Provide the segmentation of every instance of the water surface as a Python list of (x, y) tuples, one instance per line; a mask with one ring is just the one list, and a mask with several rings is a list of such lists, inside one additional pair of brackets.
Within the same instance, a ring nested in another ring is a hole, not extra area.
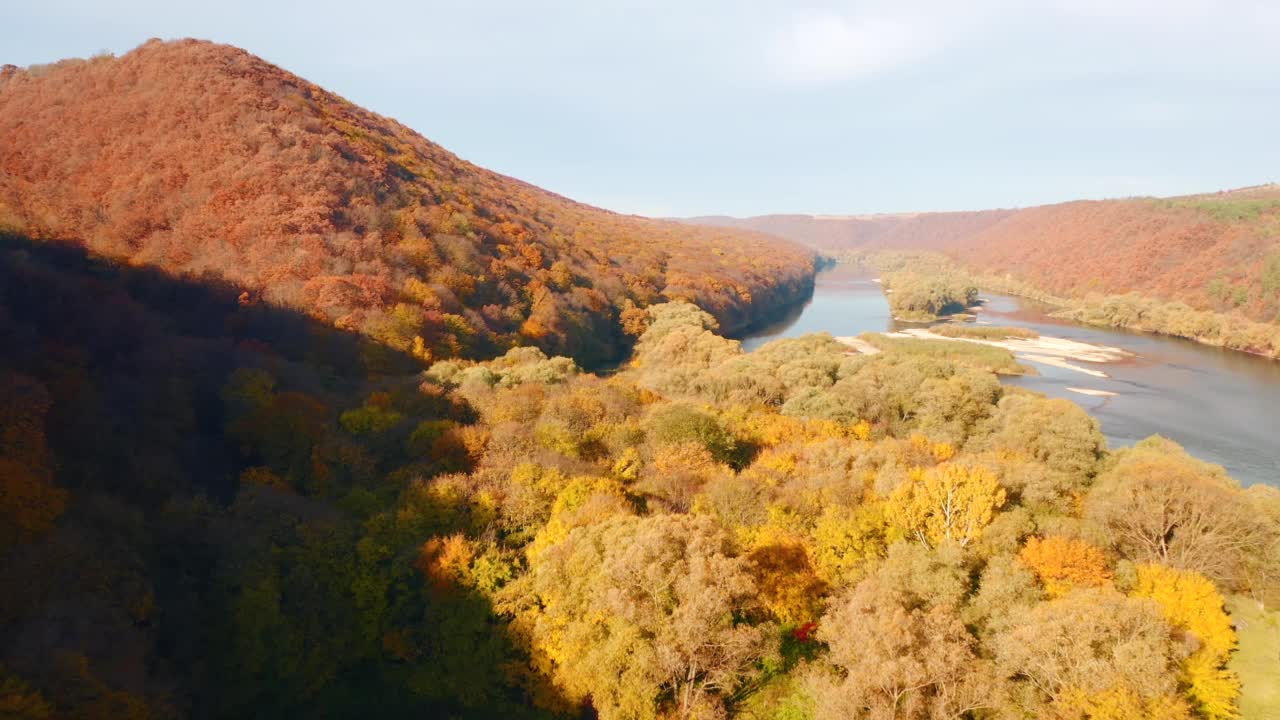
[(828, 332), (836, 336), (852, 336), (867, 332), (885, 332), (894, 328), (887, 302), (881, 288), (874, 275), (837, 264), (834, 268), (820, 272), (816, 277), (814, 295), (806, 303), (798, 304), (788, 313), (769, 325), (755, 329), (742, 340), (743, 350), (751, 351), (774, 339), (794, 337), (820, 332)]
[[(1280, 362), (1206, 346), (1180, 339), (1079, 325), (1050, 316), (1045, 306), (1017, 298), (984, 293), (985, 304), (978, 314), (978, 323), (1031, 328), (1044, 335), (1121, 348), (1135, 355), (1121, 362), (1101, 364), (1078, 362), (1083, 367), (1101, 370), (1111, 377), (1101, 378), (1025, 360), (1039, 371), (1040, 376), (1004, 378), (1004, 382), (1076, 402), (1098, 419), (1111, 447), (1123, 447), (1156, 433), (1177, 441), (1196, 457), (1222, 465), (1244, 485), (1264, 483), (1280, 487)], [(818, 276), (812, 299), (773, 325), (762, 328), (743, 340), (744, 349), (751, 350), (773, 339), (825, 331), (837, 336), (892, 330), (895, 326), (879, 285), (866, 274), (839, 266)], [(1067, 388), (1085, 388), (1117, 393), (1113, 398), (1080, 395)]]

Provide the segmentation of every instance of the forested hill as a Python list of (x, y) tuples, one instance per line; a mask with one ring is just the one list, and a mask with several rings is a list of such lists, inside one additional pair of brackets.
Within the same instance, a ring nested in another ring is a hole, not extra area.
[(811, 287), (814, 253), (791, 243), (747, 231), (704, 228), (616, 214), (578, 203), (464, 161), (396, 121), (376, 115), (242, 50), (201, 41), (149, 42), (119, 58), (106, 56), (23, 69), (7, 65), (0, 72), (0, 228), (29, 237), (71, 239), (98, 253), (190, 277), (208, 272), (249, 289), (248, 301), (294, 308), (340, 328), (355, 329), (390, 347), (427, 358), (497, 355), (512, 345), (534, 343), (551, 352), (572, 355), (588, 366), (622, 356), (631, 343), (621, 328), (630, 308), (676, 299), (692, 300), (716, 316), (727, 332), (745, 326), (762, 308), (798, 298)]
[(828, 252), (840, 249), (932, 249), (945, 251), (978, 271), (1011, 275), (1059, 296), (1080, 297), (1090, 293), (1113, 295), (1135, 292), (1157, 299), (1184, 302), (1196, 309), (1239, 313), (1255, 321), (1271, 322), (1280, 314), (1280, 185), (1267, 185), (1225, 192), (1172, 198), (1137, 198), (1097, 201), (1081, 201), (1016, 210), (837, 217), (813, 216), (765, 216), (745, 219), (699, 218), (695, 221), (770, 232)]

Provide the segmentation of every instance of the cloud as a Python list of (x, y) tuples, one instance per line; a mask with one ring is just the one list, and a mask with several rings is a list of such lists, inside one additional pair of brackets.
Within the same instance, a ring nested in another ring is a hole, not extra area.
[(773, 73), (782, 81), (795, 84), (829, 84), (880, 73), (923, 58), (939, 49), (941, 42), (937, 32), (926, 22), (906, 18), (880, 17), (851, 18), (831, 13), (824, 13), (797, 17), (773, 36), (768, 55)]

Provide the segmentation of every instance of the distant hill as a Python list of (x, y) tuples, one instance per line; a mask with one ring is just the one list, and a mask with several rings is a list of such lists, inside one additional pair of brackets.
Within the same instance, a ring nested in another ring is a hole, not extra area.
[(237, 48), (192, 40), (151, 41), (119, 58), (101, 57), (22, 69), (7, 65), (0, 72), (0, 229), (32, 237), (73, 241), (99, 253), (186, 276), (209, 273), (246, 287), (249, 301), (296, 308), (342, 328), (356, 329), (392, 347), (430, 357), (493, 355), (514, 344), (534, 342), (550, 352), (571, 354), (588, 365), (619, 357), (631, 343), (619, 327), (625, 309), (680, 297), (698, 302), (730, 332), (752, 322), (761, 309), (799, 298), (812, 286), (813, 253), (794, 244), (747, 231), (700, 228), (601, 211), (468, 163), (393, 120), (377, 115)]
[(1010, 274), (1059, 295), (1080, 296), (1093, 292), (1120, 294), (1135, 291), (1157, 298), (1182, 301), (1200, 309), (1241, 313), (1258, 321), (1274, 321), (1280, 313), (1280, 185), (1268, 185), (1223, 192), (1162, 199), (1144, 198), (1073, 202), (1014, 210), (837, 217), (824, 216), (776, 215), (747, 218), (696, 218), (691, 221), (769, 232), (829, 252), (842, 249), (933, 249), (943, 251), (982, 271)]
[(889, 214), (837, 216), (788, 215), (766, 215), (742, 219), (722, 216), (695, 217), (687, 220), (692, 223), (761, 231), (799, 242), (821, 251), (903, 247), (944, 247), (974, 232), (984, 229), (1006, 217), (1013, 211), (994, 210), (975, 212)]

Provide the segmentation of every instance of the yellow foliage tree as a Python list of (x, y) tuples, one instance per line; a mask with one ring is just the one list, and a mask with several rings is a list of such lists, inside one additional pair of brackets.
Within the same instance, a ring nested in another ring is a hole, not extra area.
[(864, 441), (870, 437), (870, 426), (864, 423), (853, 425), (826, 419), (804, 419), (780, 414), (774, 411), (762, 412), (756, 407), (737, 407), (724, 414), (723, 420), (735, 435), (748, 439), (754, 444), (766, 448), (771, 448), (790, 443), (805, 443), (829, 439), (843, 439), (851, 437)]
[(1051, 597), (1060, 596), (1074, 587), (1097, 587), (1107, 584), (1111, 578), (1105, 553), (1100, 549), (1082, 540), (1056, 536), (1052, 536), (1044, 539), (1033, 537), (1029, 539), (1018, 557), (1035, 572)]
[(1222, 660), (1206, 649), (1189, 656), (1182, 666), (1182, 678), (1188, 688), (1188, 694), (1193, 701), (1200, 715), (1211, 720), (1227, 720), (1239, 717), (1237, 703), (1242, 685), (1236, 674), (1223, 666)]
[(757, 586), (758, 597), (766, 609), (783, 624), (799, 624), (815, 620), (820, 616), (827, 586), (817, 575), (811, 563), (807, 550), (801, 541), (776, 527), (767, 526), (757, 535), (755, 547), (747, 554), (748, 566)]
[(1224, 601), (1210, 580), (1195, 572), (1175, 569), (1156, 564), (1144, 564), (1137, 567), (1137, 581), (1132, 594), (1157, 600), (1170, 624), (1191, 634), (1216, 655), (1224, 659), (1235, 647), (1237, 640), (1230, 618), (1224, 608)]
[(613, 474), (620, 479), (629, 482), (633, 482), (638, 479), (640, 471), (642, 467), (642, 461), (638, 452), (634, 447), (627, 447), (623, 452), (615, 461), (611, 470)]
[(1212, 720), (1225, 720), (1238, 717), (1236, 705), (1241, 685), (1235, 674), (1225, 668), (1225, 663), (1236, 645), (1237, 639), (1222, 598), (1210, 580), (1195, 572), (1175, 569), (1156, 564), (1145, 564), (1138, 567), (1134, 595), (1155, 600), (1172, 626), (1189, 634), (1201, 643), (1201, 648), (1183, 663), (1182, 674), (1188, 695), (1201, 715)]
[(984, 467), (945, 463), (934, 468), (912, 471), (908, 480), (896, 489), (889, 499), (889, 512), (897, 524), (920, 541), (933, 546), (949, 541), (965, 546), (980, 536), (984, 528), (990, 523), (998, 509), (1004, 505), (1006, 496), (994, 473)]
[(411, 351), (412, 355), (420, 360), (424, 363), (429, 365), (435, 360), (432, 352), (421, 335), (416, 335), (413, 339)]
[(857, 439), (863, 441), (869, 441), (871, 436), (872, 428), (869, 422), (865, 420), (861, 420), (852, 427), (852, 435)]
[[(790, 476), (797, 470), (798, 464), (797, 453), (793, 450), (786, 450), (775, 448), (768, 448), (762, 452), (756, 460), (755, 465), (758, 469), (764, 469), (772, 471), (780, 476)], [(768, 479), (774, 479), (770, 475)]]
[(620, 481), (613, 478), (582, 476), (573, 478), (557, 495), (552, 506), (551, 519), (537, 535), (527, 551), (531, 559), (538, 557), (551, 546), (565, 539), (574, 528), (599, 522), (613, 515), (626, 514), (630, 508)]
[(819, 520), (813, 532), (814, 560), (818, 573), (825, 581), (834, 585), (850, 584), (858, 579), (861, 568), (868, 561), (883, 555), (888, 544), (895, 539), (896, 528), (888, 516), (886, 502), (878, 502), (860, 505), (852, 509), (841, 506), (829, 506)]

